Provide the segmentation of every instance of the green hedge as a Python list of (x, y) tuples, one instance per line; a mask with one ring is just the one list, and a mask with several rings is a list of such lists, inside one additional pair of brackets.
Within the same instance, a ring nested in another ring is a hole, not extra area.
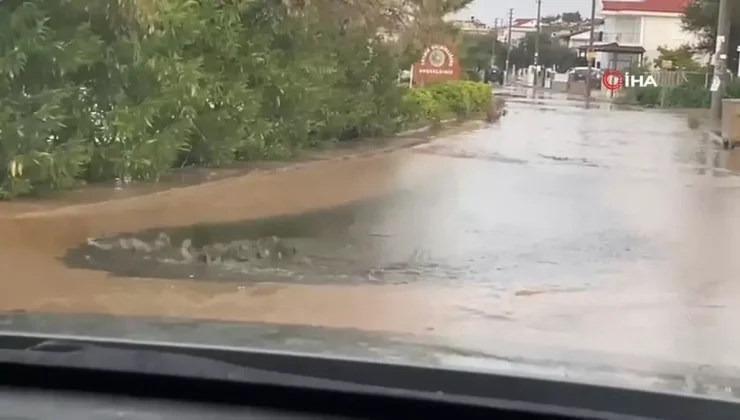
[(653, 87), (632, 88), (627, 94), (631, 103), (649, 107), (680, 108), (704, 108), (709, 106), (711, 97), (711, 92), (707, 89), (701, 86), (684, 85), (670, 88)]
[(404, 94), (402, 108), (404, 112), (406, 122), (428, 122), (437, 123), (446, 118), (454, 116), (459, 118), (463, 118), (475, 114), (484, 113), (491, 105), (493, 95), (490, 86), (486, 83), (467, 81), (455, 81), (444, 83), (434, 84), (427, 87), (413, 89)]
[(338, 141), (390, 134), (421, 121), (436, 121), (448, 112), (466, 115), (479, 109), (485, 101), (482, 86), (473, 83), (447, 84), (409, 91), (397, 86), (400, 55), (396, 49), (375, 36), (378, 31), (363, 24), (354, 24), (338, 12), (321, 8), (320, 2), (291, 7), (292, 2), (239, 0), (227, 2), (180, 0), (104, 0), (89, 2), (74, 0), (5, 0), (0, 3), (0, 133), (0, 199), (75, 186), (88, 182), (111, 180), (155, 180), (172, 169), (190, 165), (223, 166), (236, 161), (287, 157), (299, 150)]
[[(626, 98), (629, 103), (650, 107), (677, 108), (709, 108), (711, 104), (711, 93), (709, 89), (699, 84), (685, 84), (674, 87), (652, 87), (632, 88), (628, 90)], [(736, 80), (729, 85), (725, 96), (729, 98), (740, 98), (740, 82)]]
[(732, 83), (730, 83), (727, 89), (726, 96), (729, 98), (740, 98), (740, 81), (739, 79), (735, 79)]

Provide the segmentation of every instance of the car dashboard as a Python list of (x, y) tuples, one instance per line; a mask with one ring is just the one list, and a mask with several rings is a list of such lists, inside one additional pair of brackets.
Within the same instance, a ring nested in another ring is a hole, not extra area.
[(548, 380), (530, 377), (393, 364), (221, 347), (11, 334), (0, 333), (0, 420), (114, 419), (139, 420), (162, 419), (333, 419), (379, 419), (441, 417), (500, 419), (651, 419), (684, 420), (740, 419), (740, 405), (731, 401), (676, 394), (625, 389), (574, 382)]

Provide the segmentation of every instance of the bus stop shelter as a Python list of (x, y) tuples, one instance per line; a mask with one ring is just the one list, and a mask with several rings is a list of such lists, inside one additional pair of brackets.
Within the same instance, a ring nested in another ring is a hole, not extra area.
[[(640, 46), (627, 46), (616, 43), (593, 45), (593, 51), (597, 54), (595, 66), (601, 69), (616, 69), (622, 71), (627, 70), (635, 64), (641, 64), (646, 50)], [(589, 46), (579, 46), (579, 55), (585, 56)]]

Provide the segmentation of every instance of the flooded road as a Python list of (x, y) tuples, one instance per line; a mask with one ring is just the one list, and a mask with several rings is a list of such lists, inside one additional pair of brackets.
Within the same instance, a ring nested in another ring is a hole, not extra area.
[[(58, 207), (14, 204), (0, 211), (0, 236), (6, 241), (0, 260), (3, 275), (0, 311), (171, 317), (332, 327), (436, 338), (453, 346), (482, 352), (572, 358), (576, 352), (740, 368), (740, 339), (732, 321), (740, 318), (740, 260), (736, 256), (740, 247), (740, 154), (721, 151), (687, 126), (686, 117), (667, 113), (610, 109), (605, 105), (587, 111), (580, 103), (556, 98), (510, 98), (508, 115), (496, 124), (441, 137), (412, 148), (362, 158), (312, 163), (294, 170), (260, 173), (114, 201)], [(287, 258), (263, 258), (264, 249), (241, 259), (203, 254), (205, 247), (219, 245), (225, 254), (234, 245), (256, 247), (272, 235), (296, 251)], [(154, 249), (156, 238), (167, 236), (167, 245)]]

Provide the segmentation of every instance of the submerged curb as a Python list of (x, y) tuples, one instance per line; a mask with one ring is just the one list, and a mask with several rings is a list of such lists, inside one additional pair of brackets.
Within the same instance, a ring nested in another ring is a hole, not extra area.
[[(433, 125), (427, 125), (420, 128), (411, 129), (397, 133), (394, 137), (403, 137), (408, 136), (414, 134), (422, 133), (430, 131)], [(458, 120), (452, 119), (441, 120), (441, 124), (449, 124)]]

